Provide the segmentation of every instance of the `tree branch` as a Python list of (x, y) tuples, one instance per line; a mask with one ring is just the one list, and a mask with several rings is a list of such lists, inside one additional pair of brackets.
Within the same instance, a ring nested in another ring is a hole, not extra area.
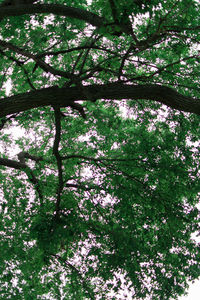
[(24, 164), (25, 164), (25, 158), (28, 159), (30, 159), (36, 162), (36, 163), (43, 160), (43, 158), (41, 157), (35, 156), (28, 153), (28, 152), (23, 151), (19, 153), (17, 154), (19, 155), (17, 155), (20, 162)]
[(113, 54), (116, 56), (118, 55), (120, 58), (120, 54), (107, 48), (93, 45), (84, 45), (86, 46), (71, 47), (73, 48), (62, 50), (49, 51), (45, 51), (36, 55), (36, 58), (40, 58), (51, 55), (53, 56), (57, 56), (61, 54), (64, 54), (69, 53), (75, 51), (83, 50), (87, 49), (91, 49), (100, 50), (108, 53)]
[(18, 47), (17, 46), (5, 41), (1, 40), (0, 41), (0, 46), (1, 46), (6, 49), (8, 49), (14, 52), (22, 55), (29, 58), (34, 60), (35, 61), (37, 66), (38, 66), (45, 71), (45, 72), (50, 73), (55, 76), (59, 76), (70, 79), (75, 81), (77, 78), (78, 77), (66, 71), (59, 70), (52, 67), (41, 59), (39, 59), (37, 55), (34, 55), (28, 51)]
[(1, 166), (5, 166), (11, 168), (13, 168), (19, 170), (23, 170), (28, 166), (25, 163), (19, 162), (5, 158), (0, 158), (0, 164)]
[(14, 6), (2, 7), (0, 11), (0, 19), (5, 18), (10, 16), (31, 15), (40, 13), (47, 14), (51, 14), (69, 17), (69, 18), (73, 18), (85, 21), (85, 22), (90, 24), (96, 27), (100, 27), (107, 23), (105, 19), (93, 13), (86, 10), (79, 8), (71, 7), (65, 6), (67, 5), (53, 4), (35, 4), (33, 5), (26, 5)]
[(61, 124), (60, 119), (61, 117), (60, 110), (58, 107), (54, 107), (55, 123), (56, 130), (53, 148), (53, 153), (55, 156), (57, 162), (58, 172), (58, 186), (57, 191), (56, 210), (56, 216), (58, 217), (59, 212), (60, 208), (61, 195), (62, 193), (64, 183), (63, 182), (63, 178), (62, 161), (59, 152), (59, 146), (61, 135)]
[[(40, 13), (41, 14), (52, 14), (81, 20), (89, 24), (98, 28), (104, 27), (107, 28), (104, 26), (110, 25), (109, 23), (105, 18), (101, 17), (94, 13), (81, 8), (70, 7), (65, 5), (57, 4), (38, 4), (30, 5), (26, 5), (14, 6), (2, 7), (0, 11), (0, 20), (4, 18), (12, 16), (31, 15)], [(133, 33), (132, 35), (132, 30), (130, 30), (131, 24), (128, 27), (126, 23), (125, 26), (121, 25), (120, 28), (120, 32), (114, 32), (111, 34), (118, 36), (123, 32), (129, 34), (130, 34), (134, 37)]]
[[(155, 101), (181, 111), (188, 112), (200, 115), (200, 99), (194, 98), (180, 94), (176, 90), (169, 87), (154, 84), (140, 85), (126, 85), (122, 83), (109, 83), (111, 84), (96, 85), (98, 84), (83, 86), (80, 90), (75, 87), (65, 87), (61, 88), (55, 87), (47, 88), (20, 94), (5, 98), (0, 100), (0, 117), (4, 117), (8, 115), (25, 111), (34, 108), (46, 106), (54, 106), (56, 105), (62, 107), (73, 106), (75, 101), (83, 100), (84, 101), (94, 101), (98, 99), (115, 100), (127, 99), (128, 100), (142, 100)], [(92, 98), (91, 98), (86, 95), (92, 95)]]

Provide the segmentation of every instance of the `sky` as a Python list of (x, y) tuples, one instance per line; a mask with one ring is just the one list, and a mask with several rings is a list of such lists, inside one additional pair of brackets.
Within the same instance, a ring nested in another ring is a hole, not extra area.
[(195, 282), (195, 283), (190, 285), (189, 292), (187, 296), (185, 296), (179, 297), (179, 300), (200, 300), (200, 280), (196, 281)]

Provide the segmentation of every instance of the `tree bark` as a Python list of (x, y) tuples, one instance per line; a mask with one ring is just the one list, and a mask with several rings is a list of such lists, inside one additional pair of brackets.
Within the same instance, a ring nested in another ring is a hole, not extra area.
[(193, 113), (200, 116), (200, 99), (182, 95), (175, 90), (169, 87), (151, 84), (147, 85), (125, 85), (121, 83), (109, 83), (111, 84), (99, 85), (95, 85), (82, 86), (81, 88), (73, 87), (66, 87), (62, 88), (54, 87), (47, 88), (20, 94), (5, 98), (0, 100), (0, 117), (5, 117), (5, 116), (29, 110), (33, 108), (48, 106), (53, 106), (57, 105), (61, 107), (73, 106), (74, 101), (82, 100), (95, 102), (97, 99), (114, 100), (119, 100), (123, 99), (132, 100), (142, 100), (155, 101), (181, 111)]
[(25, 5), (15, 6), (1, 7), (0, 12), (0, 19), (11, 16), (29, 15), (34, 14), (40, 13), (47, 14), (52, 14), (69, 17), (69, 18), (73, 18), (85, 21), (85, 22), (97, 27), (101, 27), (102, 26), (106, 23), (105, 19), (93, 13), (86, 10), (79, 8), (71, 7), (65, 6), (67, 5), (53, 4), (35, 4), (33, 5)]
[(1, 166), (5, 166), (11, 168), (13, 168), (19, 170), (23, 170), (27, 168), (27, 165), (24, 163), (23, 163), (16, 161), (5, 158), (0, 158), (0, 164)]

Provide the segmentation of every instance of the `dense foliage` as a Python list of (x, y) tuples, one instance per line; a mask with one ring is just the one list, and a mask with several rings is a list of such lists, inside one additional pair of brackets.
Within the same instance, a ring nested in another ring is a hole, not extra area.
[(200, 59), (198, 49), (200, 42), (200, 4), (194, 0), (94, 0), (90, 2), (83, 0), (72, 0), (16, 1), (3, 1), (0, 7), (0, 61), (1, 65), (0, 78), (1, 82), (0, 99), (0, 152), (0, 294), (3, 299), (127, 299), (128, 295), (134, 299), (176, 299), (185, 292), (189, 282), (200, 276), (200, 259), (199, 246), (193, 237), (199, 232), (199, 155), (198, 151), (200, 134), (199, 118), (200, 112)]

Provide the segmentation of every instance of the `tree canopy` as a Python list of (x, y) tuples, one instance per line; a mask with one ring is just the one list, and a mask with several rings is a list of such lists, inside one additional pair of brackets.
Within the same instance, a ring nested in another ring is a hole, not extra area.
[(199, 278), (200, 248), (194, 237), (199, 232), (199, 188), (200, 90), (200, 58), (199, 54), (200, 36), (200, 4), (194, 0), (95, 0), (41, 1), (12, 0), (0, 2), (0, 61), (1, 65), (0, 76), (0, 216), (0, 294), (2, 299), (127, 299), (126, 292), (134, 299), (175, 299), (186, 292), (189, 282)]

